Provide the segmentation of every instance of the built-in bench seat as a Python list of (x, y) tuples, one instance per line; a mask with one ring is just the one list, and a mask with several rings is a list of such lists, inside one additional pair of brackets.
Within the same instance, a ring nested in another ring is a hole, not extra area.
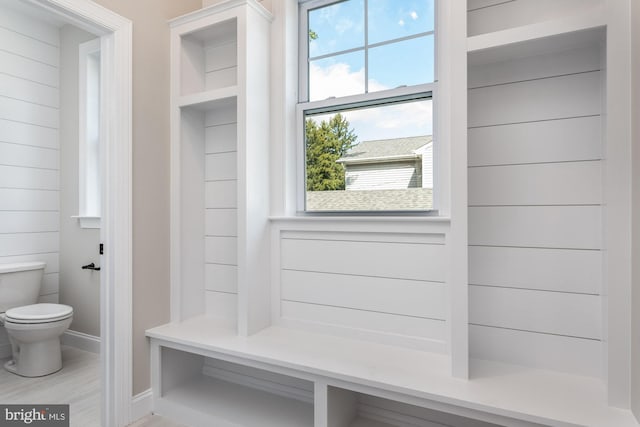
[[(396, 404), (412, 405), (405, 415), (429, 421), (430, 413), (447, 414), (478, 420), (489, 424), (521, 426), (541, 425), (560, 426), (638, 426), (630, 412), (607, 407), (604, 385), (598, 379), (557, 373), (476, 360), (472, 361), (470, 381), (452, 378), (447, 355), (431, 353), (279, 327), (271, 327), (249, 337), (239, 337), (234, 328), (222, 326), (217, 320), (199, 317), (179, 323), (164, 325), (147, 331), (152, 347), (152, 381), (155, 412), (194, 425), (210, 425), (212, 417), (228, 421), (229, 425), (266, 426), (274, 422), (282, 426), (379, 426), (380, 420), (367, 424), (367, 399), (380, 399), (392, 406)], [(279, 417), (268, 422), (264, 420), (271, 410)], [(232, 404), (239, 404), (246, 409), (239, 414)], [(381, 425), (409, 426), (406, 421)], [(428, 414), (409, 414), (425, 407)], [(244, 392), (234, 391), (234, 387), (243, 387)], [(456, 425), (466, 425), (461, 418)], [(397, 409), (386, 412), (398, 414)], [(343, 407), (349, 401), (348, 409)]]

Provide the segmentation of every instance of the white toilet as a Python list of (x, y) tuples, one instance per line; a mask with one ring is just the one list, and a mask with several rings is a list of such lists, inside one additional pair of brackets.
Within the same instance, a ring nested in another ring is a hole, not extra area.
[(39, 293), (45, 266), (45, 262), (27, 262), (29, 263), (0, 264), (0, 323), (6, 328), (12, 347), (13, 358), (5, 364), (5, 369), (15, 374), (27, 377), (37, 377), (54, 373), (62, 368), (60, 337), (68, 328), (72, 322), (73, 311), (72, 307), (60, 304), (36, 303)]

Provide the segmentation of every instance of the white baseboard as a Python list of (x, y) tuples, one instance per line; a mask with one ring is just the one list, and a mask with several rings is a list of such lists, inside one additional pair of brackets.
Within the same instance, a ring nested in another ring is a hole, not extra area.
[(101, 342), (99, 337), (97, 337), (87, 334), (71, 330), (67, 330), (61, 338), (61, 344), (69, 346), (79, 349), (97, 354), (100, 354), (100, 346)]
[(152, 413), (152, 389), (148, 389), (132, 397), (131, 411), (132, 423)]

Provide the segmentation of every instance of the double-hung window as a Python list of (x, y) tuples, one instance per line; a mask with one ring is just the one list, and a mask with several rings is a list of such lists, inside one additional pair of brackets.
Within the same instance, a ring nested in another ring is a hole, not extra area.
[(435, 0), (300, 0), (300, 57), (298, 119), (300, 123), (299, 194), (298, 210), (308, 212), (434, 212), (434, 134), (433, 130), (434, 91), (436, 84), (436, 35)]

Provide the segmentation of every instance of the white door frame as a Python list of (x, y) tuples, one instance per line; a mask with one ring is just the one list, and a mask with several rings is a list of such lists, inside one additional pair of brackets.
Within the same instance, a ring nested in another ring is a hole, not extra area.
[(89, 0), (27, 0), (64, 18), (77, 26), (101, 36), (101, 60), (102, 93), (107, 94), (101, 101), (101, 160), (103, 181), (101, 235), (101, 240), (104, 244), (104, 254), (101, 259), (101, 329), (102, 427), (123, 427), (131, 422), (132, 382), (132, 22)]

